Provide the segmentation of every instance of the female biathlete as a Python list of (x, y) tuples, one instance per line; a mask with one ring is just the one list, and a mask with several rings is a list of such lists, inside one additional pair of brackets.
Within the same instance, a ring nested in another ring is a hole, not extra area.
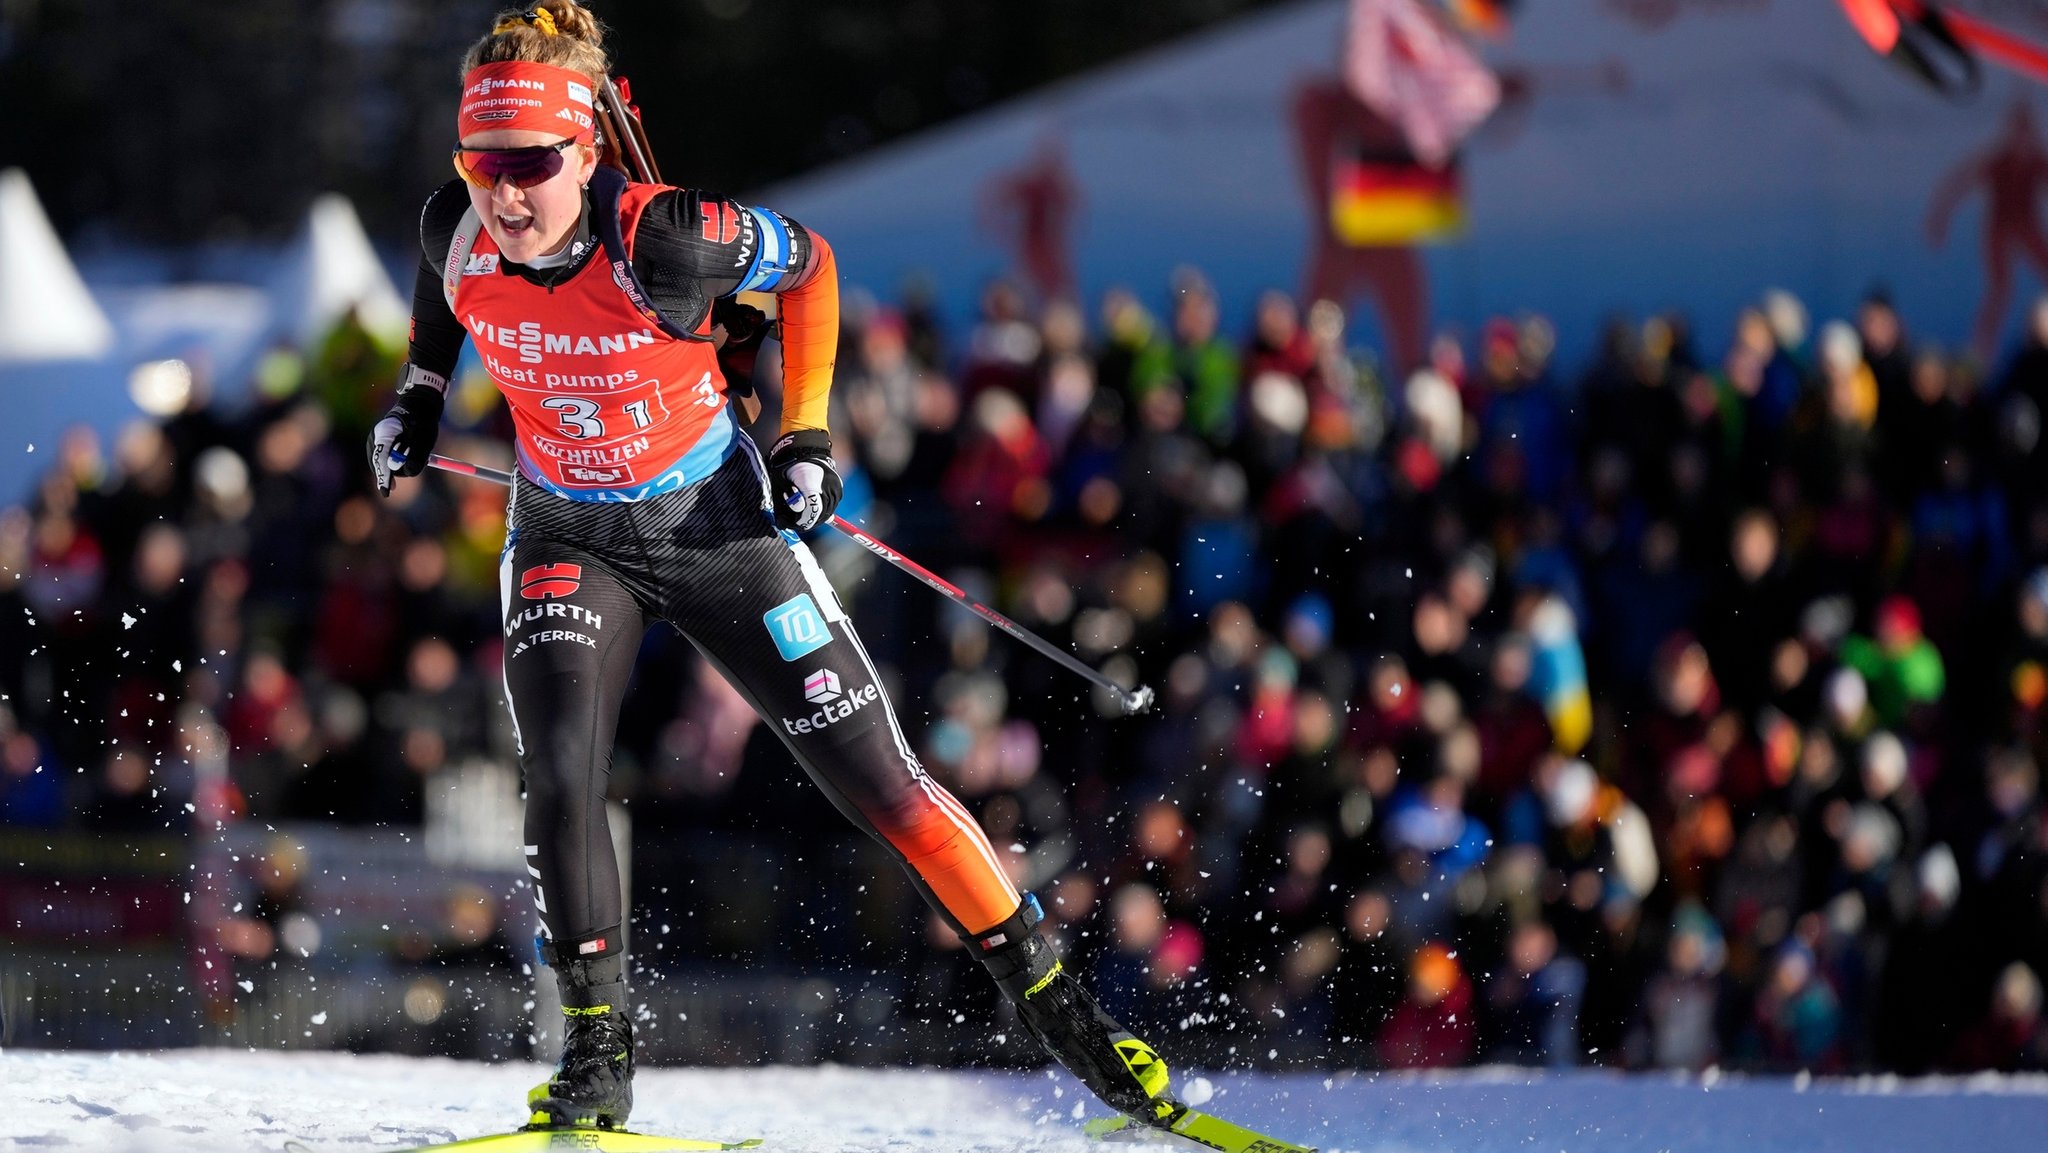
[[(505, 681), (525, 787), (524, 850), (566, 1020), (560, 1066), (529, 1098), (533, 1127), (622, 1127), (630, 1113), (633, 1052), (621, 947), (624, 915), (604, 804), (616, 722), (643, 631), (655, 619), (675, 625), (740, 691), (837, 807), (894, 853), (920, 891), (986, 965), (1035, 1038), (1112, 1107), (1156, 1123), (1173, 1110), (1165, 1068), (1150, 1049), (1102, 1011), (1037, 931), (1038, 904), (1012, 887), (976, 821), (917, 761), (853, 626), (797, 533), (828, 519), (840, 495), (825, 418), (839, 326), (835, 258), (823, 238), (783, 216), (706, 192), (632, 182), (599, 162), (594, 99), (610, 69), (595, 18), (571, 0), (506, 13), (466, 57), (454, 164), (461, 176), (427, 200), (409, 354), (395, 405), (373, 431), (368, 453), (380, 492), (426, 468), (463, 338), (471, 339), (514, 416), (518, 465), (501, 565)], [(743, 289), (779, 294), (786, 380), (779, 441), (765, 461), (736, 423), (713, 341), (713, 304)]]

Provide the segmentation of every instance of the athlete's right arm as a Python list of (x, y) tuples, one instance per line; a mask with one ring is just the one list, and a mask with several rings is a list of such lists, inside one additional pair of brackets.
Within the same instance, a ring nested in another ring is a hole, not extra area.
[(465, 185), (457, 179), (434, 191), (423, 208), (420, 221), (421, 258), (416, 274), (408, 359), (412, 365), (446, 379), (452, 378), (466, 333), (449, 306), (443, 287), (443, 269), (455, 232), (469, 206)]
[(425, 470), (437, 436), (447, 382), (453, 375), (465, 334), (443, 293), (442, 270), (455, 231), (469, 203), (461, 183), (454, 180), (431, 195), (422, 212), (420, 227), (422, 256), (417, 270), (407, 363), (403, 368), (395, 404), (373, 429), (367, 449), (377, 489), (388, 497), (393, 476), (416, 476)]

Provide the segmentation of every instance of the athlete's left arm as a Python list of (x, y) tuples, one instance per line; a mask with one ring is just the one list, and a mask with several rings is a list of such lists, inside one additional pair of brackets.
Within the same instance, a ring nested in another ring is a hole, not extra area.
[(749, 209), (766, 227), (780, 225), (791, 239), (790, 252), (801, 256), (760, 289), (781, 295), (779, 312), (783, 357), (782, 435), (803, 429), (826, 430), (829, 397), (839, 337), (840, 306), (837, 269), (833, 251), (823, 237), (769, 210)]
[(706, 315), (710, 299), (748, 290), (778, 294), (784, 369), (781, 432), (827, 429), (828, 398), (838, 343), (839, 294), (834, 254), (822, 236), (771, 210), (745, 206), (724, 196), (695, 190), (675, 190), (654, 198), (638, 227), (634, 261), (658, 307), (674, 318), (692, 320)]

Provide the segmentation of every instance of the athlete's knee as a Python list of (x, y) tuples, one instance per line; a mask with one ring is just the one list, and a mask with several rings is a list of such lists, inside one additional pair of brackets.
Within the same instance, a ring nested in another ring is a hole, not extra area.
[(923, 778), (922, 769), (908, 766), (899, 758), (884, 770), (867, 767), (856, 773), (836, 772), (828, 774), (832, 787), (851, 802), (868, 822), (893, 842), (926, 828), (941, 825), (939, 803), (932, 793), (940, 792), (936, 785)]
[(609, 767), (592, 759), (589, 740), (568, 734), (540, 734), (539, 740), (529, 735), (525, 742), (525, 754), (521, 759), (521, 770), (529, 800), (538, 800), (562, 808), (580, 808), (603, 803)]
[(886, 840), (912, 862), (950, 856), (972, 847), (972, 841), (981, 837), (979, 827), (963, 809), (950, 807), (930, 796), (917, 791), (914, 796), (899, 797), (880, 810), (869, 814), (871, 821)]

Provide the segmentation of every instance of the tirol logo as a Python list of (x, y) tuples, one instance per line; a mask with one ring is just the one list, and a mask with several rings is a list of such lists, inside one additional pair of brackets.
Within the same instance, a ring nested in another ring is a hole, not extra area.
[(737, 238), (739, 230), (738, 214), (730, 202), (719, 200), (707, 206), (701, 228), (702, 235), (706, 240), (722, 244), (730, 244)]
[(521, 576), (521, 595), (526, 599), (536, 600), (565, 597), (576, 591), (580, 584), (581, 566), (575, 564), (557, 563), (537, 566), (527, 569)]
[(840, 691), (840, 680), (831, 669), (820, 669), (805, 680), (806, 699), (821, 706), (815, 711), (795, 719), (779, 718), (786, 731), (791, 736), (820, 732), (881, 698), (879, 688), (873, 683)]
[(808, 676), (804, 682), (804, 691), (805, 699), (813, 703), (828, 703), (837, 699), (841, 694), (841, 682), (836, 672), (828, 668), (821, 668)]
[(794, 661), (830, 643), (832, 634), (809, 594), (800, 594), (763, 613), (763, 620), (783, 660)]
[(472, 253), (467, 257), (461, 276), (489, 275), (497, 272), (499, 257), (497, 253)]

